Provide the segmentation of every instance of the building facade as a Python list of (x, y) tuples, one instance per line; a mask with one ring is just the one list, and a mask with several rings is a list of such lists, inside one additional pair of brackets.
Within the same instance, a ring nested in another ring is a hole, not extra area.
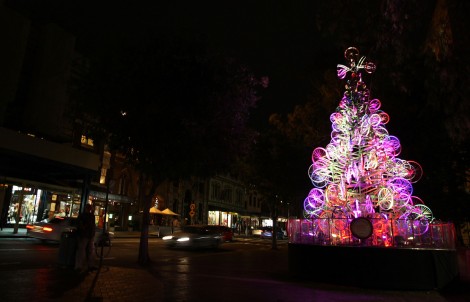
[[(70, 79), (80, 77), (88, 63), (76, 50), (76, 39), (73, 35), (54, 23), (34, 20), (6, 6), (4, 1), (0, 1), (0, 40), (3, 45), (0, 49), (0, 149), (0, 220), (2, 224), (18, 227), (55, 216), (77, 216), (86, 202), (94, 205), (97, 224), (108, 222), (108, 226), (116, 230), (141, 229), (143, 207), (139, 202), (139, 173), (127, 166), (123, 157), (112, 153), (101, 143), (84, 136), (78, 123), (72, 119), (69, 109), (69, 91)], [(270, 214), (262, 212), (263, 199), (254, 188), (229, 175), (218, 175), (208, 179), (192, 178), (188, 180), (168, 181), (161, 184), (153, 195), (153, 205), (161, 209), (169, 209), (179, 215), (175, 216), (180, 224), (213, 224), (229, 226), (240, 232), (261, 226)], [(150, 223), (169, 224), (170, 220), (155, 216)]]
[[(263, 204), (265, 201), (261, 194), (256, 191), (254, 187), (247, 184), (228, 174), (222, 175), (220, 174), (207, 179), (193, 178), (183, 181), (166, 182), (159, 186), (155, 195), (155, 206), (160, 210), (168, 208), (179, 215), (177, 217), (181, 225), (188, 224), (204, 224), (228, 226), (240, 234), (250, 234), (253, 229), (272, 224), (268, 222), (271, 218), (269, 212), (262, 212)], [(172, 216), (170, 220), (164, 215), (155, 214), (151, 223), (162, 225), (168, 225), (173, 220)]]
[(12, 225), (16, 228), (56, 215), (65, 215), (76, 216), (84, 203), (89, 202), (93, 183), (99, 184), (99, 174), (103, 159), (99, 149), (77, 131), (68, 111), (68, 82), (70, 78), (72, 62), (75, 51), (75, 37), (55, 24), (33, 20), (6, 6), (4, 1), (0, 1), (0, 39), (3, 45), (0, 50), (0, 149), (0, 222), (4, 225)]

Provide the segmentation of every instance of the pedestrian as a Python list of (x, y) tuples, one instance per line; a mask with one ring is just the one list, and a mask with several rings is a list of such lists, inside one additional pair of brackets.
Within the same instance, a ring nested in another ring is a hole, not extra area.
[(3, 231), (3, 227), (8, 223), (8, 219), (9, 213), (8, 215), (8, 210), (6, 207), (2, 209), (2, 212), (0, 218), (0, 230)]
[(96, 269), (95, 264), (94, 249), (95, 223), (95, 219), (93, 211), (93, 208), (91, 204), (86, 204), (83, 212), (78, 216), (77, 227), (77, 248), (75, 262), (75, 270), (81, 273), (89, 271)]

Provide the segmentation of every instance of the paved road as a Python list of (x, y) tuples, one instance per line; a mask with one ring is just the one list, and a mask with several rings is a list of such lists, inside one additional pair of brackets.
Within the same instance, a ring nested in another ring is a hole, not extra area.
[[(470, 293), (467, 286), (456, 284), (445, 291), (398, 291), (376, 290), (311, 282), (297, 279), (289, 274), (287, 262), (287, 245), (281, 243), (278, 250), (272, 250), (269, 245), (261, 245), (256, 241), (256, 248), (251, 247), (248, 251), (238, 247), (232, 251), (223, 249), (215, 252), (181, 253), (174, 257), (159, 259), (157, 253), (152, 255), (153, 263), (148, 267), (140, 267), (134, 262), (126, 262), (113, 261), (111, 265), (105, 261), (99, 270), (85, 275), (79, 275), (68, 269), (64, 269), (54, 264), (18, 269), (11, 267), (0, 267), (0, 272), (3, 280), (0, 284), (1, 301), (8, 301), (165, 301), (319, 301), (429, 301), (433, 302), (448, 301), (455, 302), (470, 301)], [(252, 244), (249, 239), (238, 238), (237, 245)], [(0, 260), (6, 243), (0, 238)]]

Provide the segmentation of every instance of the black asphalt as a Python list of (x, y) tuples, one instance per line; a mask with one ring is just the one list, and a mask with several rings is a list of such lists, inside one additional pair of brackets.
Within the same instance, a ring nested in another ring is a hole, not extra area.
[[(470, 290), (469, 274), (470, 251), (464, 250), (459, 261), (463, 278), (454, 284), (443, 290), (423, 291), (400, 291), (378, 290), (314, 283), (303, 280), (294, 281), (283, 278), (254, 278), (250, 280), (227, 276), (218, 277), (215, 285), (207, 284), (202, 280), (213, 280), (202, 275), (198, 278), (188, 278), (184, 286), (187, 290), (180, 294), (175, 294), (173, 286), (164, 280), (154, 269), (128, 265), (124, 267), (103, 265), (96, 270), (85, 274), (80, 274), (56, 264), (40, 268), (23, 269), (2, 271), (0, 290), (1, 301), (139, 301), (254, 301), (303, 301), (379, 301), (384, 302), (395, 301), (445, 301), (460, 302), (470, 301)], [(263, 253), (263, 262), (268, 263), (287, 256), (287, 245), (282, 245), (279, 250)], [(15, 235), (12, 229), (3, 229), (0, 233), (0, 239), (7, 237), (27, 237), (23, 228)], [(140, 237), (140, 232), (116, 232), (116, 237)], [(235, 240), (251, 240), (242, 236)]]

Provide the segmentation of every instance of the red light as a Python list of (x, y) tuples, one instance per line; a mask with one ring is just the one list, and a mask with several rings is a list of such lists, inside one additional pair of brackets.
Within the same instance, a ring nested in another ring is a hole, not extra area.
[(35, 227), (32, 225), (27, 225), (26, 228), (28, 229), (32, 229)]
[(43, 227), (43, 231), (48, 232), (54, 231), (53, 230), (53, 229), (49, 227)]

